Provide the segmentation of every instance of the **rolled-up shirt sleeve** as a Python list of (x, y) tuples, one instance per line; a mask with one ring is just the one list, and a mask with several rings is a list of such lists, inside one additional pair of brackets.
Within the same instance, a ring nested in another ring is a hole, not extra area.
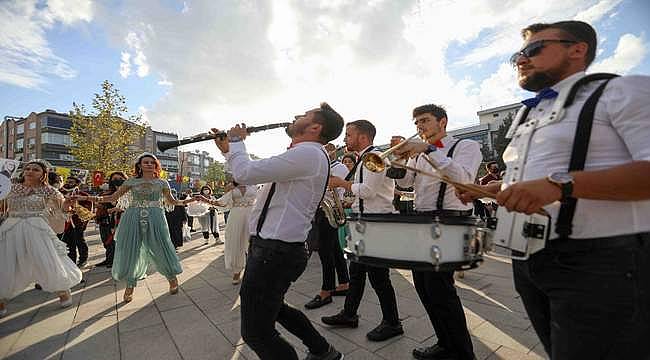
[(605, 104), (613, 127), (625, 144), (633, 160), (640, 161), (650, 161), (650, 77), (646, 76), (626, 76), (613, 79), (609, 82), (604, 91), (602, 97), (606, 99)]
[(250, 185), (272, 182), (279, 182), (306, 178), (314, 176), (314, 171), (309, 167), (303, 165), (306, 163), (313, 163), (320, 155), (316, 152), (321, 150), (309, 147), (294, 147), (281, 154), (266, 159), (256, 160), (251, 160), (249, 155), (243, 142), (230, 143), (230, 152), (223, 154), (229, 164), (234, 180), (239, 183)]
[(454, 181), (464, 183), (473, 183), (482, 159), (482, 155), (479, 143), (472, 141), (463, 141), (461, 140), (454, 152), (453, 158), (446, 157), (448, 156), (440, 151), (435, 151), (423, 156), (427, 156), (448, 176)]
[(377, 193), (377, 189), (381, 189), (381, 184), (385, 175), (385, 170), (381, 172), (374, 173), (364, 169), (364, 174), (363, 172), (364, 179), (363, 183), (355, 183), (351, 185), (351, 190), (354, 195), (360, 198), (365, 200), (373, 198)]

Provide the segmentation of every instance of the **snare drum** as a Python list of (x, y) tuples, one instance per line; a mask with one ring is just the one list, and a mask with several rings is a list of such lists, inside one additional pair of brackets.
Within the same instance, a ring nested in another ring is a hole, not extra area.
[(428, 271), (444, 271), (465, 270), (475, 268), (483, 261), (483, 252), (491, 247), (490, 230), (484, 227), (481, 219), (470, 216), (457, 216), (453, 217), (422, 215), (378, 214), (352, 214), (348, 219), (350, 231), (345, 252), (351, 260), (373, 266)]

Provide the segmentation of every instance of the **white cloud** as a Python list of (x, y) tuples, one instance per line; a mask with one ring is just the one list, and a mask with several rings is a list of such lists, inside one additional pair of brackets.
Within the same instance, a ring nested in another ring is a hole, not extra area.
[(138, 111), (136, 112), (140, 115), (142, 122), (144, 122), (146, 124), (150, 124), (150, 120), (148, 114), (148, 109), (142, 105), (138, 107)]
[[(513, 102), (522, 98), (522, 91), (518, 89), (514, 72), (509, 65), (488, 63), (496, 59), (506, 60), (506, 56), (521, 45), (520, 28), (534, 22), (547, 22), (570, 18), (583, 14), (596, 21), (616, 10), (617, 2), (592, 0), (455, 1), (447, 0), (418, 1), (362, 0), (267, 2), (242, 1), (238, 2), (193, 1), (189, 12), (161, 0), (143, 0), (135, 2), (124, 2), (124, 6), (117, 11), (105, 10), (103, 22), (112, 40), (131, 54), (133, 66), (147, 65), (141, 73), (165, 74), (159, 84), (165, 86), (173, 84), (162, 98), (148, 110), (148, 115), (155, 129), (180, 132), (181, 137), (203, 132), (212, 127), (225, 128), (243, 120), (251, 125), (290, 120), (294, 114), (315, 106), (321, 101), (328, 101), (348, 120), (367, 118), (377, 125), (379, 142), (386, 141), (393, 134), (409, 135), (413, 130), (410, 113), (414, 106), (432, 102), (445, 105), (450, 116), (450, 127), (455, 128), (476, 123), (476, 110)], [(288, 141), (280, 130), (253, 136), (247, 142), (254, 153), (265, 155), (276, 153), (284, 148)], [(495, 68), (495, 74), (470, 77), (454, 78), (449, 71), (451, 66), (482, 66), (482, 72)], [(447, 52), (453, 45), (465, 50), (463, 55), (450, 59)], [(216, 153), (213, 144), (205, 143), (196, 147)], [(123, 19), (118, 23), (112, 22), (118, 12)]]
[(130, 59), (131, 55), (127, 52), (121, 52), (121, 56), (119, 72), (122, 78), (126, 78), (130, 75), (131, 71), (131, 66)]
[(573, 19), (592, 23), (600, 19), (609, 13), (611, 13), (608, 17), (613, 17), (617, 13), (612, 12), (623, 0), (601, 0), (596, 4), (585, 10), (577, 14)]
[(614, 52), (611, 56), (595, 63), (590, 68), (590, 72), (608, 72), (622, 74), (626, 74), (632, 70), (642, 62), (648, 52), (648, 44), (644, 42), (644, 36), (637, 36), (628, 33), (621, 36)]
[[(146, 43), (147, 38), (145, 32), (138, 33), (135, 31), (129, 31), (124, 40), (127, 46), (135, 55), (133, 58), (133, 63), (137, 68), (136, 73), (139, 78), (146, 77), (149, 73), (150, 67), (147, 62), (147, 58), (143, 51), (143, 48)], [(128, 58), (127, 60), (127, 67), (128, 71), (122, 71), (124, 62), (124, 56), (125, 52), (122, 52), (122, 62), (120, 65), (120, 74), (125, 78), (130, 75), (130, 63)], [(150, 27), (143, 27), (147, 30), (151, 30)]]
[(0, 28), (0, 81), (11, 85), (29, 88), (37, 88), (44, 84), (50, 76), (62, 78), (76, 77), (76, 71), (72, 69), (66, 60), (56, 55), (51, 49), (45, 34), (57, 23), (70, 26), (89, 21), (93, 18), (93, 7), (89, 0), (66, 1), (62, 0), (50, 0), (44, 4), (40, 1), (32, 0), (6, 0), (0, 2), (0, 17), (4, 25)]

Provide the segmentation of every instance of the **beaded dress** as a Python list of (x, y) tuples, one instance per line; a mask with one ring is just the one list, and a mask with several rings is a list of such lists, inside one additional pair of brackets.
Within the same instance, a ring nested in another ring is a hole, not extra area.
[(170, 193), (169, 183), (160, 179), (154, 179), (130, 178), (123, 183), (121, 188), (126, 187), (127, 191), (118, 201), (118, 206), (125, 209), (115, 233), (115, 255), (112, 270), (113, 279), (120, 281), (124, 279), (129, 287), (135, 287), (137, 280), (143, 278), (150, 263), (154, 264), (158, 272), (170, 280), (182, 272), (181, 266), (170, 237), (164, 209), (164, 193)]
[(246, 186), (240, 185), (222, 196), (218, 201), (231, 209), (225, 231), (226, 237), (225, 242), (224, 255), (225, 265), (226, 269), (231, 270), (236, 273), (242, 271), (246, 262), (245, 254), (248, 248), (250, 234), (249, 225), (249, 216), (256, 199), (257, 187), (248, 185)]
[(48, 213), (55, 208), (61, 209), (64, 200), (63, 195), (53, 187), (47, 186), (31, 187), (20, 184), (13, 184), (11, 190), (6, 198), (8, 217), (0, 226), (0, 301), (7, 300), (12, 298), (23, 291), (29, 285), (35, 282), (41, 285), (43, 290), (51, 292), (65, 291), (78, 284), (82, 278), (82, 274), (77, 265), (68, 258), (66, 245), (56, 235), (47, 221)]

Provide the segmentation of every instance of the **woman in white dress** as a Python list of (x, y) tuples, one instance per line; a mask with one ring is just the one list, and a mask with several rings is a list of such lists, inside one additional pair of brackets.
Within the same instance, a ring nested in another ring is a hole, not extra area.
[(233, 181), (234, 188), (215, 201), (199, 195), (199, 200), (210, 204), (214, 206), (227, 207), (231, 209), (225, 232), (225, 247), (224, 251), (225, 265), (226, 269), (233, 272), (232, 284), (238, 284), (240, 281), (240, 274), (244, 267), (246, 262), (246, 252), (248, 248), (250, 234), (249, 229), (249, 215), (256, 198), (257, 192), (257, 187), (249, 185), (240, 185)]
[(47, 183), (47, 163), (41, 160), (34, 160), (25, 164), (22, 177), (13, 185), (6, 199), (7, 217), (0, 227), (0, 317), (6, 313), (5, 303), (23, 291), (30, 283), (37, 282), (45, 291), (54, 292), (59, 296), (61, 306), (66, 307), (72, 304), (70, 288), (81, 281), (82, 274), (77, 265), (68, 258), (66, 245), (58, 239), (48, 221), (48, 216), (68, 208), (72, 202), (64, 198), (62, 194)]

